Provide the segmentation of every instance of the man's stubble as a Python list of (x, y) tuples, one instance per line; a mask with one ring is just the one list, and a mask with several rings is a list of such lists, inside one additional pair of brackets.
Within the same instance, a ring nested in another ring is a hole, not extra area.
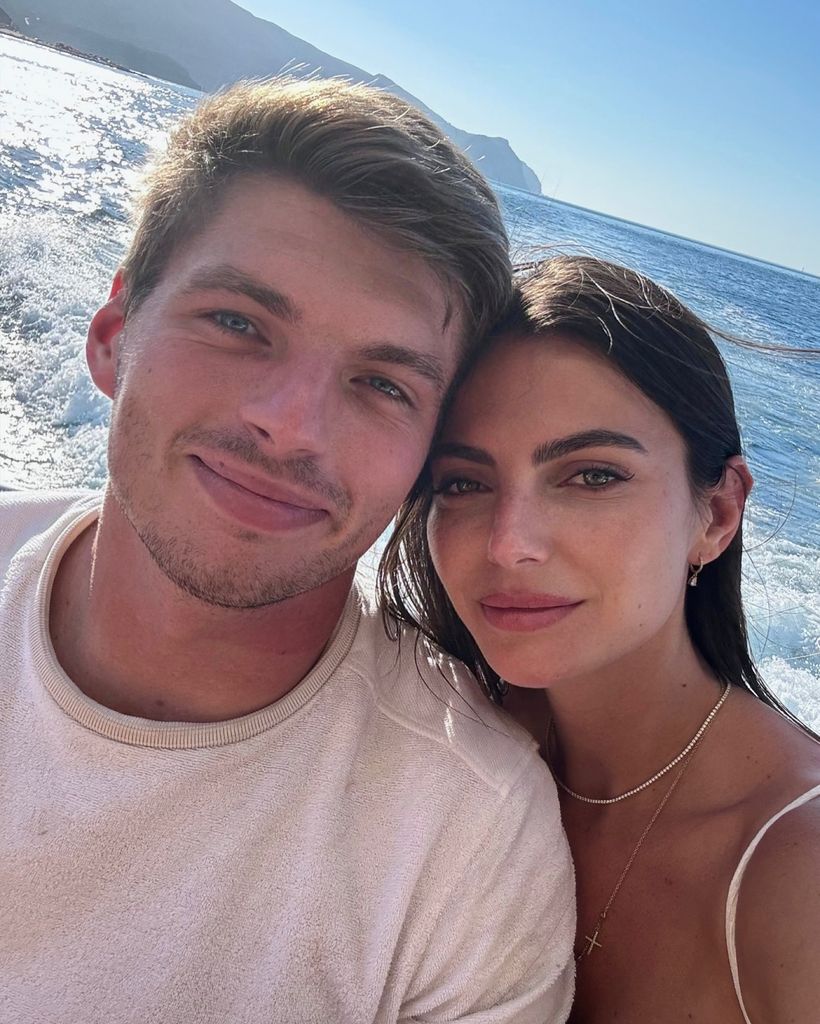
[[(318, 588), (350, 570), (390, 520), (394, 509), (380, 509), (370, 514), (352, 536), (343, 536), (353, 502), (344, 490), (323, 479), (310, 459), (292, 459), (274, 462), (241, 433), (197, 429), (180, 432), (170, 443), (161, 469), (172, 469), (174, 461), (186, 458), (178, 452), (183, 441), (205, 443), (213, 450), (223, 450), (277, 479), (310, 488), (333, 504), (336, 523), (322, 549), (296, 556), (290, 553), (301, 541), (297, 537), (290, 543), (286, 565), (265, 564), (264, 536), (247, 530), (236, 530), (230, 538), (246, 547), (246, 558), (211, 559), (198, 540), (195, 526), (186, 530), (167, 522), (160, 488), (163, 476), (152, 463), (152, 447), (149, 419), (132, 390), (118, 391), (112, 418), (109, 442), (109, 476), (111, 491), (123, 515), (163, 574), (186, 594), (209, 605), (229, 609), (253, 609), (274, 605)], [(333, 534), (342, 534), (337, 546), (333, 546)]]

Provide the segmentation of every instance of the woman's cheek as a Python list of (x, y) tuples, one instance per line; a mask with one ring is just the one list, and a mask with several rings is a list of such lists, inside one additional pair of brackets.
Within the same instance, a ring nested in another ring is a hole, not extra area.
[(622, 627), (626, 632), (634, 631), (640, 636), (650, 635), (665, 624), (683, 597), (685, 588), (685, 576), (677, 565), (677, 555), (663, 536), (646, 532), (634, 534), (635, 538), (642, 537), (644, 543), (625, 543), (622, 551), (623, 559), (621, 565), (623, 570), (620, 609), (623, 620)]
[(480, 529), (475, 514), (471, 515), (467, 509), (434, 504), (430, 512), (427, 525), (428, 541), (434, 566), (446, 589), (457, 589), (459, 581), (475, 558)]
[(443, 516), (440, 508), (434, 504), (429, 513), (427, 523), (427, 539), (434, 565), (439, 576), (446, 583), (447, 568), (446, 561), (446, 551), (451, 545), (446, 544), (447, 529), (446, 516)]

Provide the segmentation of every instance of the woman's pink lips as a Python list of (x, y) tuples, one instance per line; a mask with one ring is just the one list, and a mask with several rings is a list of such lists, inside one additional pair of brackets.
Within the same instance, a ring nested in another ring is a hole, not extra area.
[(312, 525), (327, 517), (327, 512), (322, 509), (307, 508), (288, 502), (259, 494), (220, 474), (199, 458), (193, 457), (191, 461), (196, 475), (203, 488), (220, 511), (247, 528), (262, 532), (274, 533)]
[(546, 595), (489, 595), (479, 602), (483, 615), (489, 624), (496, 628), (513, 632), (523, 632), (534, 631), (545, 628), (563, 619), (584, 602)]

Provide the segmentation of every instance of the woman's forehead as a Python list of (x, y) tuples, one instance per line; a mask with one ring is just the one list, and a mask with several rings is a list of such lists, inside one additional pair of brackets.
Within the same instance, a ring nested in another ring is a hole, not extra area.
[(538, 444), (578, 431), (609, 430), (639, 436), (646, 449), (680, 439), (666, 414), (622, 374), (607, 356), (570, 335), (541, 336), (510, 335), (497, 340), (463, 383), (452, 405), (442, 431), (442, 440), (481, 443), (482, 447), (495, 447), (539, 439)]

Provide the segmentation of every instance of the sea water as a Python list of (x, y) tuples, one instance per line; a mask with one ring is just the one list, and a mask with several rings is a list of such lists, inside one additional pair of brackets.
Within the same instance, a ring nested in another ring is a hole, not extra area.
[[(82, 347), (90, 315), (104, 299), (128, 235), (129, 202), (142, 164), (151, 150), (161, 145), (173, 120), (197, 101), (194, 92), (134, 74), (127, 74), (9, 37), (0, 35), (0, 482), (26, 488), (84, 485), (103, 484), (108, 403), (89, 383)], [(757, 482), (748, 513), (744, 585), (755, 650), (766, 679), (789, 706), (820, 731), (820, 462), (820, 359), (777, 356), (725, 344), (722, 348), (732, 374), (748, 457)], [(820, 279), (553, 201), (497, 187), (514, 244), (524, 258), (548, 245), (593, 253), (638, 268), (668, 286), (718, 329), (757, 341), (820, 349)]]

